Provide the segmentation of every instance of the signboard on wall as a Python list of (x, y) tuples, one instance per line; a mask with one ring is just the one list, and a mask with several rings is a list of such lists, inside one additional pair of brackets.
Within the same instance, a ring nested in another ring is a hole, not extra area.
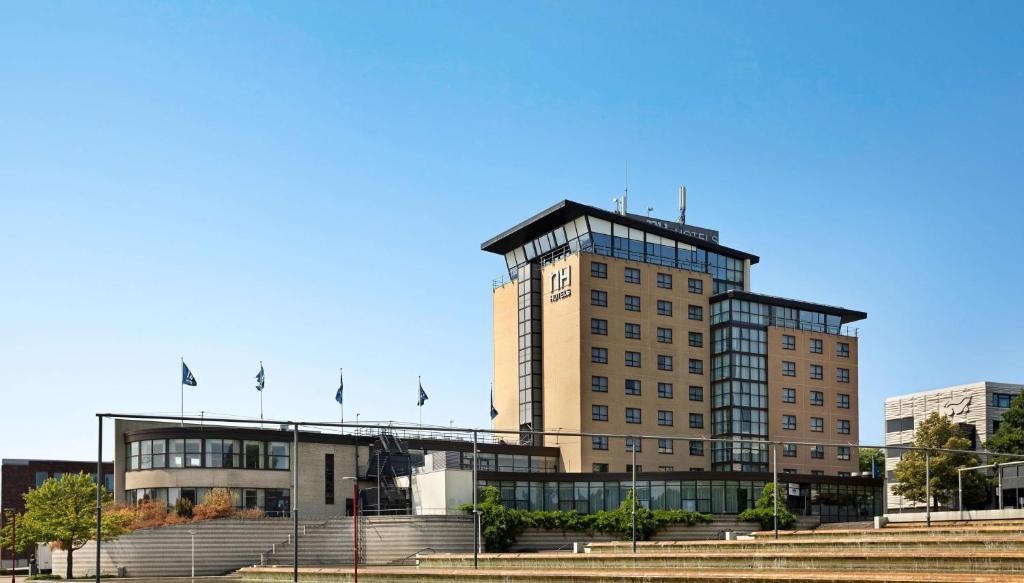
[(549, 282), (549, 302), (555, 302), (567, 298), (571, 296), (571, 265), (552, 270), (548, 276)]

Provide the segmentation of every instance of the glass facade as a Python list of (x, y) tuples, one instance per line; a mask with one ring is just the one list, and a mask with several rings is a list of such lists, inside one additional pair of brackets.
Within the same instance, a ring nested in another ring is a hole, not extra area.
[[(573, 510), (583, 514), (617, 509), (632, 488), (632, 481), (580, 481), (480, 480), (478, 487), (491, 486), (497, 488), (506, 507), (530, 511)], [(640, 505), (651, 510), (684, 510), (715, 514), (735, 514), (754, 506), (766, 482), (757, 480), (643, 480), (636, 482), (637, 500)], [(881, 487), (857, 485), (790, 483), (780, 480), (780, 491), (787, 491), (786, 503), (788, 508), (798, 515), (819, 515), (823, 522), (866, 520), (881, 513)]]
[[(540, 265), (580, 251), (631, 260), (694, 272), (708, 273), (712, 276), (714, 293), (736, 289), (744, 290), (744, 260), (714, 252), (635, 228), (591, 216), (581, 216), (506, 253), (505, 257), (510, 279), (519, 280), (523, 269), (532, 264)], [(670, 285), (671, 275), (663, 273), (665, 285)]]
[(133, 441), (127, 445), (128, 455), (127, 471), (172, 468), (225, 468), (289, 470), (291, 442), (272, 442), (224, 439), (154, 439)]

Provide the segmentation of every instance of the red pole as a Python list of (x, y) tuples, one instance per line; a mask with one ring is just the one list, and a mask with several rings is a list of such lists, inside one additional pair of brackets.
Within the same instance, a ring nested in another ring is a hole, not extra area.
[(12, 576), (11, 583), (16, 583), (15, 577), (16, 569), (16, 514), (12, 514), (12, 545), (11, 549), (12, 553), (12, 569), (11, 576)]
[(354, 553), (353, 564), (354, 583), (358, 583), (358, 562), (359, 558), (358, 533), (358, 492), (357, 481), (353, 479), (353, 519), (354, 523), (353, 534)]

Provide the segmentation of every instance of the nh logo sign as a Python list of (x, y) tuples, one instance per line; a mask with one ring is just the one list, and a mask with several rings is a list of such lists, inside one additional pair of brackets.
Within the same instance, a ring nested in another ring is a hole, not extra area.
[(571, 294), (570, 284), (571, 286), (571, 267), (567, 266), (552, 271), (549, 276), (550, 301), (553, 302), (569, 297)]

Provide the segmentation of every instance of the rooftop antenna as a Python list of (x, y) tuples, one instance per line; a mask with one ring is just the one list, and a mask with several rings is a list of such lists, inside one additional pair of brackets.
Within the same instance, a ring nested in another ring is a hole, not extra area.
[(627, 205), (628, 193), (628, 159), (625, 163), (624, 172), (624, 191), (623, 195), (621, 199), (621, 214), (625, 215), (628, 211)]
[(686, 223), (686, 188), (684, 184), (679, 187), (679, 199), (680, 221), (681, 225)]

